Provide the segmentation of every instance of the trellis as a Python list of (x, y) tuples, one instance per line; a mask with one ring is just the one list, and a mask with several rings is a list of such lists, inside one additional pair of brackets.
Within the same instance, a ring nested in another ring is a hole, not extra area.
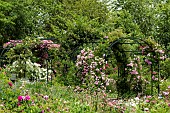
[[(44, 51), (48, 54), (48, 58), (45, 59), (46, 64), (45, 68), (46, 66), (47, 72), (47, 78), (46, 79), (47, 83), (51, 82), (52, 83), (52, 79), (53, 77), (51, 73), (50, 77), (52, 77), (50, 79), (51, 81), (49, 81), (49, 70), (54, 70), (52, 68), (53, 60), (54, 56), (50, 55), (47, 48), (45, 48)], [(0, 49), (0, 53), (1, 51), (0, 56), (0, 67), (5, 67), (6, 62), (7, 64), (6, 60), (8, 60), (5, 55), (6, 52), (12, 48), (8, 46), (6, 47), (1, 46)], [(43, 39), (45, 38), (39, 40), (50, 40), (54, 41), (54, 39)], [(26, 77), (27, 72), (25, 71), (24, 71), (24, 77)], [(38, 78), (34, 79), (36, 78), (30, 80), (34, 80), (38, 81)], [(54, 43), (48, 43), (48, 45), (52, 44), (56, 44)], [(14, 78), (12, 77), (11, 77), (12, 81), (16, 81), (12, 79)], [(17, 42), (18, 41), (14, 41), (14, 44), (16, 42), (17, 45)], [(26, 70), (27, 67), (25, 66), (25, 69), (23, 69)], [(36, 76), (34, 71), (33, 74), (34, 75)], [(22, 65), (27, 65), (26, 64), (26, 63), (25, 61), (25, 64)], [(14, 73), (10, 73), (13, 74), (14, 76)]]
[[(114, 51), (115, 50), (114, 48), (119, 46), (120, 44), (120, 46), (129, 44), (132, 45), (137, 44), (141, 46), (145, 45), (149, 47), (150, 49), (150, 51), (146, 51), (149, 53), (156, 54), (154, 50), (153, 52), (154, 48), (152, 48), (152, 46), (145, 41), (139, 38), (129, 37), (127, 38), (120, 38), (117, 40), (111, 43), (110, 47), (109, 48)], [(153, 66), (157, 66), (158, 72), (158, 83), (160, 80), (160, 64), (159, 60), (154, 61), (156, 62), (152, 62), (156, 64), (155, 65), (151, 64), (150, 70), (151, 68), (150, 72), (151, 82), (150, 80), (151, 86), (151, 91), (150, 93), (152, 96), (153, 92), (153, 78), (152, 80), (153, 74), (153, 68), (154, 70)], [(123, 64), (120, 66), (118, 66), (118, 78), (120, 77), (121, 80), (122, 76), (126, 76), (126, 74), (125, 70), (127, 67), (127, 62), (120, 62)], [(118, 47), (118, 52), (124, 55), (129, 52), (132, 53), (137, 53), (138, 55), (142, 55), (142, 52), (138, 50), (119, 50), (119, 49)], [(160, 87), (159, 82), (157, 86), (156, 85), (157, 89), (157, 92), (159, 95), (160, 91)], [(122, 59), (122, 61), (127, 61), (123, 59), (125, 58), (126, 60), (126, 57), (121, 57)], [(134, 42), (126, 42), (126, 40), (131, 40)], [(123, 84), (118, 84), (118, 86), (121, 85)]]
[[(132, 45), (136, 44), (140, 46), (142, 46), (144, 45), (149, 47), (150, 49), (150, 51), (146, 51), (149, 53), (156, 54), (151, 45), (147, 42), (139, 38), (129, 37), (125, 37), (127, 38), (120, 38), (110, 43), (109, 47), (107, 48), (108, 50), (108, 54), (105, 55), (105, 60), (107, 61), (109, 57), (112, 57), (111, 53), (115, 55), (115, 57), (118, 53), (121, 54), (123, 55), (121, 56), (126, 56), (126, 52), (127, 53), (142, 55), (142, 52), (138, 50), (124, 50), (119, 48), (119, 46), (126, 45)], [(122, 76), (126, 76), (127, 72), (126, 74), (125, 70), (127, 67), (127, 59), (126, 57), (122, 57), (118, 59), (115, 60), (117, 60), (118, 74), (118, 78), (123, 79)], [(153, 93), (153, 89), (154, 87), (152, 78), (153, 74), (153, 70), (155, 67), (159, 70), (157, 70), (158, 74), (158, 83), (160, 80), (160, 63), (158, 59), (157, 61), (153, 62), (154, 64), (155, 65), (151, 64), (150, 67), (151, 70), (150, 71), (151, 85), (150, 90), (151, 90), (150, 94), (152, 95)], [(80, 47), (81, 46), (83, 45), (81, 45), (76, 47), (75, 48), (72, 52), (72, 53), (69, 54), (71, 59), (74, 60), (76, 60), (76, 56), (78, 51), (80, 52), (80, 50), (84, 48)], [(98, 39), (97, 41), (89, 42), (87, 42), (85, 43), (90, 45), (90, 44), (94, 47), (98, 45), (99, 43)], [(156, 86), (157, 90), (158, 95), (160, 92), (160, 86), (159, 84)], [(133, 42), (126, 42), (127, 40), (131, 40)], [(120, 93), (122, 92), (118, 91), (118, 95), (122, 95)], [(115, 49), (118, 52), (116, 53), (115, 54)], [(123, 84), (117, 84), (117, 86), (121, 85)], [(67, 68), (67, 67), (68, 66), (64, 67)]]

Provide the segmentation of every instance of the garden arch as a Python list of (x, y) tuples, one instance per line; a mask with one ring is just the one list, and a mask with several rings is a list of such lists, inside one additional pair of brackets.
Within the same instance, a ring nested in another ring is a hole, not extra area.
[[(105, 60), (109, 62), (109, 58), (113, 55), (115, 56), (117, 63), (118, 70), (117, 71), (118, 80), (116, 81), (117, 87), (118, 96), (120, 96), (126, 93), (130, 93), (131, 91), (131, 82), (135, 80), (133, 80), (129, 81), (128, 78), (130, 75), (128, 70), (126, 69), (130, 67), (127, 66), (127, 64), (131, 62), (129, 62), (129, 57), (134, 57), (134, 55), (143, 56), (142, 59), (147, 66), (146, 66), (148, 69), (148, 73), (147, 73), (149, 77), (147, 80), (147, 81), (149, 84), (149, 88), (150, 92), (147, 92), (148, 96), (150, 94), (152, 95), (154, 91), (158, 90), (157, 91), (158, 95), (160, 91), (159, 80), (160, 82), (160, 63), (158, 59), (156, 59), (152, 60), (152, 64), (147, 65), (147, 63), (146, 61), (148, 56), (146, 55), (156, 56), (157, 54), (151, 44), (146, 41), (139, 38), (129, 37), (124, 38), (123, 36), (123, 38), (119, 38), (112, 42), (111, 42), (107, 48), (107, 52), (108, 51), (105, 56)], [(77, 59), (76, 58), (77, 53), (83, 48), (79, 47), (82, 45), (79, 45), (69, 54), (71, 59), (73, 60)], [(136, 93), (139, 94), (146, 94), (145, 89), (146, 91), (147, 84), (141, 84), (145, 86), (141, 86), (138, 84), (139, 85), (136, 90)], [(86, 44), (88, 44), (94, 46), (94, 47), (101, 43), (97, 40), (97, 41), (90, 42), (86, 42)], [(133, 46), (131, 45), (135, 45), (135, 48), (131, 48), (129, 49), (125, 47), (129, 46)], [(157, 80), (157, 82), (158, 84), (155, 83), (155, 79), (154, 81), (153, 78), (154, 76)], [(138, 76), (142, 77), (143, 75), (136, 74), (136, 76)]]
[[(128, 68), (129, 68), (128, 64), (129, 62), (128, 61), (129, 57), (133, 57), (131, 59), (136, 55), (140, 58), (139, 56), (142, 56), (143, 59), (142, 60), (146, 63), (151, 63), (149, 64), (148, 65), (149, 69), (148, 70), (150, 74), (150, 79), (147, 80), (147, 81), (150, 85), (150, 92), (147, 92), (147, 94), (150, 93), (152, 95), (154, 91), (154, 89), (158, 89), (157, 90), (158, 95), (160, 92), (160, 88), (159, 84), (160, 78), (160, 63), (158, 59), (154, 59), (153, 57), (152, 62), (147, 59), (148, 56), (151, 55), (151, 57), (157, 56), (157, 54), (154, 48), (146, 41), (139, 38), (129, 37), (125, 37), (127, 38), (120, 38), (111, 43), (109, 47), (110, 51), (112, 51), (115, 56), (117, 61), (118, 73), (118, 78), (117, 85), (118, 95), (123, 95), (124, 93), (131, 92), (131, 82), (134, 81), (134, 80), (128, 80), (129, 75), (130, 76), (134, 76), (135, 75), (135, 81), (138, 81), (137, 78), (139, 77), (139, 83), (137, 83), (135, 89), (136, 93), (144, 94), (145, 93), (146, 95), (146, 92), (142, 92), (145, 90), (146, 90), (146, 83), (145, 86), (142, 86), (142, 81), (140, 81), (141, 77), (143, 76), (145, 76), (138, 72), (134, 73), (131, 74), (135, 74), (134, 75), (130, 75), (129, 72)], [(132, 49), (128, 50), (130, 49), (126, 48), (129, 44), (130, 46), (135, 45), (136, 47)], [(157, 85), (155, 82), (154, 78), (155, 76), (157, 80), (156, 79)], [(133, 66), (130, 66), (130, 70), (132, 70)], [(139, 68), (140, 67), (136, 67), (134, 68)], [(135, 62), (132, 63), (131, 61), (131, 65), (132, 64)], [(129, 53), (129, 55), (126, 54)], [(137, 65), (137, 66), (139, 65), (135, 63)], [(124, 45), (124, 49), (123, 47)], [(136, 70), (138, 69), (134, 69)], [(158, 73), (155, 73), (156, 72)]]
[[(57, 44), (53, 41), (56, 41), (52, 38), (48, 39), (44, 38), (39, 40), (43, 43), (37, 46), (38, 47), (43, 46), (43, 49), (41, 49), (41, 53), (42, 53), (42, 51), (44, 56), (43, 56), (45, 64), (43, 65), (38, 66), (38, 67), (46, 69), (46, 75), (47, 75), (46, 79), (47, 83), (50, 81), (52, 83), (53, 74), (52, 76), (53, 72), (54, 74), (55, 73), (52, 67), (54, 56), (55, 55), (49, 54), (51, 53), (47, 50), (50, 48), (59, 48), (60, 46), (61, 45)], [(10, 41), (4, 44), (3, 47), (0, 47), (0, 64), (1, 64), (0, 66), (3, 67), (7, 60), (8, 60), (5, 55), (6, 52), (17, 45), (17, 44), (22, 43), (23, 43), (23, 40), (10, 40)], [(25, 60), (22, 59), (24, 58), (20, 58), (20, 56), (16, 59), (13, 60), (18, 60), (18, 59), (22, 61), (24, 61), (24, 63), (19, 63), (24, 66), (20, 69), (25, 70), (23, 71), (24, 75), (23, 73), (24, 77), (23, 75), (24, 79), (26, 76), (27, 70), (26, 72), (27, 68), (26, 66), (29, 62), (25, 61), (29, 59), (26, 58), (31, 58), (31, 56), (24, 57), (27, 59)], [(25, 47), (23, 47), (22, 53), (23, 55), (21, 56), (25, 56), (27, 53), (25, 52), (27, 48)], [(36, 75), (36, 74), (35, 70), (32, 70), (31, 74), (32, 73), (35, 77)], [(36, 79), (35, 78), (33, 79), (32, 78), (29, 80), (38, 80), (40, 79), (36, 77)], [(16, 75), (19, 73), (17, 72), (15, 73), (11, 73), (12, 75)], [(39, 48), (33, 48), (32, 53), (34, 53), (34, 49), (38, 49), (39, 51)], [(18, 51), (17, 54), (20, 55), (21, 53), (21, 51)], [(31, 64), (33, 64), (38, 62), (34, 62), (32, 63), (31, 61)], [(14, 63), (13, 62), (13, 61), (11, 62), (11, 61), (7, 63)], [(53, 71), (51, 73), (50, 75), (49, 71)]]

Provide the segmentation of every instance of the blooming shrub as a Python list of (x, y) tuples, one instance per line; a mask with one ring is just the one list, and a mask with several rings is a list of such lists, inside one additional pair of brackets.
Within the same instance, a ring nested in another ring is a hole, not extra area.
[(93, 51), (88, 48), (87, 49), (83, 49), (79, 55), (77, 55), (77, 59), (76, 64), (77, 68), (80, 70), (77, 76), (78, 76), (81, 82), (81, 84), (86, 85), (88, 87), (95, 88), (93, 89), (97, 88), (99, 90), (106, 90), (106, 86), (110, 85), (109, 84), (109, 80), (108, 75), (105, 74), (106, 67), (107, 65), (106, 61), (102, 58), (98, 57), (100, 56), (95, 56)]
[(54, 42), (50, 40), (42, 40), (29, 38), (27, 37), (26, 39), (22, 40), (11, 40), (4, 45), (4, 47), (8, 47), (10, 48), (8, 52), (5, 53), (7, 59), (6, 62), (8, 62), (8, 71), (17, 75), (17, 77), (22, 78), (22, 77), (31, 78), (37, 79), (44, 80), (46, 79), (47, 73), (50, 75), (52, 71), (53, 70), (48, 70), (48, 72), (47, 71), (47, 65), (49, 69), (49, 66), (47, 61), (49, 58), (51, 54), (51, 56), (55, 54), (56, 54), (56, 52), (60, 46), (59, 44), (54, 44)]
[[(24, 72), (27, 76), (25, 77), (30, 79), (31, 78), (41, 80), (46, 80), (47, 77), (47, 72), (49, 77), (49, 80), (51, 76), (50, 75), (52, 72), (53, 71), (49, 69), (48, 68), (48, 73), (46, 68), (41, 67), (41, 65), (40, 64), (31, 62), (31, 61), (32, 60), (28, 59), (25, 61), (20, 61), (22, 62), (17, 61), (13, 62), (12, 65), (7, 66), (7, 69), (9, 72), (19, 74), (19, 72), (23, 74)], [(20, 76), (22, 75), (16, 75), (20, 78), (24, 76), (25, 75)], [(20, 65), (23, 64), (25, 65)]]

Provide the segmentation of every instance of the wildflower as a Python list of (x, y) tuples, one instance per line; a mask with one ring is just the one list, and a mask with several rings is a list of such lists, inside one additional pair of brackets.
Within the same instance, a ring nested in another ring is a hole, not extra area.
[(30, 100), (30, 96), (28, 95), (26, 95), (25, 98), (25, 100)]
[(8, 82), (8, 84), (11, 88), (13, 86), (12, 82)]
[(18, 101), (22, 101), (23, 100), (23, 96), (18, 96)]

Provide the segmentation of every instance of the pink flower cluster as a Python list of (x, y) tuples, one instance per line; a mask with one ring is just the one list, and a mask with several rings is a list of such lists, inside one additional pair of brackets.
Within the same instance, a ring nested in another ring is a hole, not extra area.
[(132, 70), (130, 73), (130, 74), (135, 75), (139, 74), (138, 73), (136, 70)]
[(10, 41), (4, 44), (3, 47), (4, 48), (8, 47), (9, 45), (14, 46), (15, 46), (20, 43), (22, 43), (22, 40), (10, 40)]
[(77, 59), (76, 66), (79, 68), (77, 69), (81, 69), (81, 75), (79, 75), (81, 79), (82, 83), (84, 83), (86, 79), (86, 76), (90, 75), (90, 84), (92, 84), (96, 86), (99, 86), (104, 87), (108, 85), (109, 85), (109, 81), (108, 77), (105, 73), (104, 70), (109, 67), (109, 66), (104, 59), (97, 56), (94, 56), (93, 51), (89, 49), (85, 49), (81, 50), (81, 51), (79, 55), (77, 55)]
[(50, 48), (48, 49), (53, 48), (59, 48), (60, 46), (60, 44), (53, 44), (55, 43), (51, 40), (42, 40), (42, 44), (39, 46), (42, 48)]
[(19, 102), (23, 101), (27, 101), (30, 100), (30, 96), (28, 95), (24, 96), (18, 96), (18, 100)]

